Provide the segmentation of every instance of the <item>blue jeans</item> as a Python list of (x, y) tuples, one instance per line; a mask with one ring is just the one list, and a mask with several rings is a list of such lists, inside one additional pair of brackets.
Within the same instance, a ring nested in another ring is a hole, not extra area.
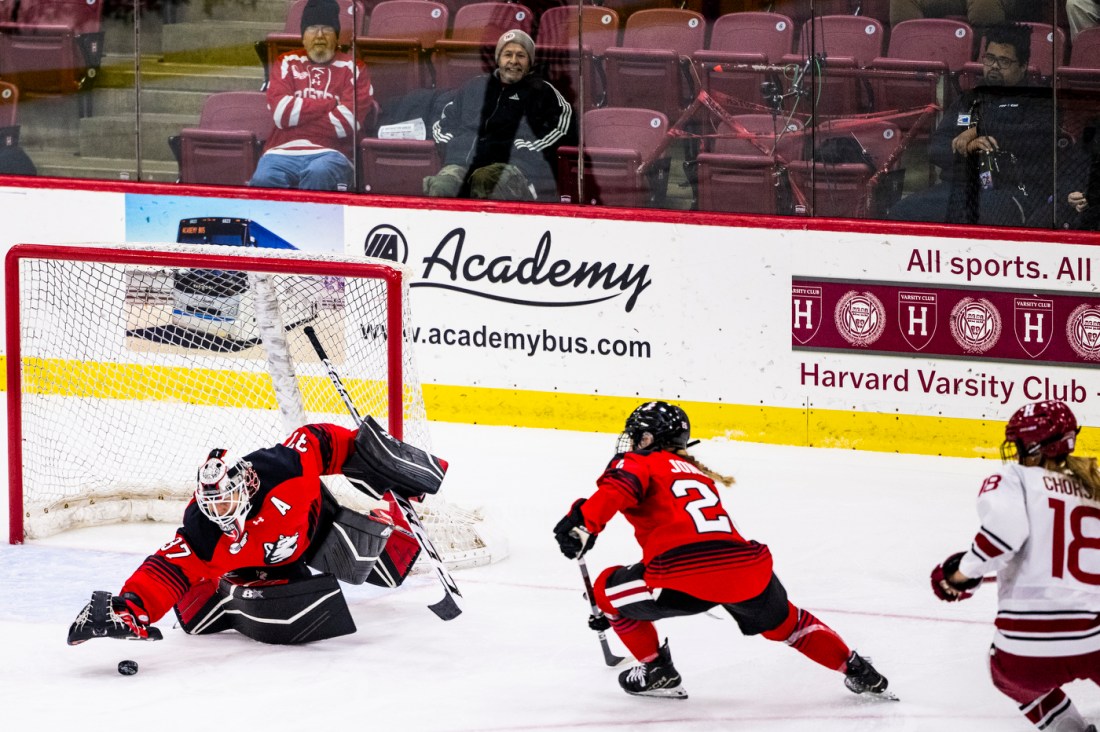
[(255, 172), (249, 182), (249, 186), (276, 188), (296, 188), (306, 190), (314, 190), (345, 191), (351, 188), (353, 177), (352, 165), (344, 155), (334, 151), (326, 151), (314, 154), (300, 155), (264, 154), (260, 159)]

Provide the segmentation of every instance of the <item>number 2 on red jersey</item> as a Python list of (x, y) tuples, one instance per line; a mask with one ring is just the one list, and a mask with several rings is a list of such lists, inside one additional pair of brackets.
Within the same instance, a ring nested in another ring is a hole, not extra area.
[(671, 490), (674, 496), (682, 498), (692, 495), (698, 496), (682, 506), (690, 516), (699, 534), (718, 533), (733, 533), (732, 523), (726, 515), (719, 515), (713, 518), (707, 518), (702, 511), (720, 505), (720, 499), (711, 486), (698, 480), (692, 479), (678, 479), (672, 483)]

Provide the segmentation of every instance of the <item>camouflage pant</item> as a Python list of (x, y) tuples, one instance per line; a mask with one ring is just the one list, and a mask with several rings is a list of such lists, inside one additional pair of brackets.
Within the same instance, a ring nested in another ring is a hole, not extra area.
[(536, 199), (533, 190), (523, 172), (516, 166), (503, 163), (497, 163), (479, 168), (470, 176), (470, 194), (473, 198), (516, 201), (528, 201)]

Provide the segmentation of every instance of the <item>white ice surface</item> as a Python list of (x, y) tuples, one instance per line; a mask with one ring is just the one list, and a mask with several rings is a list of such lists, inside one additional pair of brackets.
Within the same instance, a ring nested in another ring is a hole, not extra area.
[[(0, 546), (0, 730), (123, 730), (141, 732), (205, 729), (264, 730), (727, 730), (805, 732), (964, 730), (1010, 732), (1033, 729), (989, 682), (986, 660), (996, 602), (995, 585), (986, 585), (969, 603), (939, 604), (929, 590), (929, 570), (944, 557), (967, 546), (977, 527), (974, 498), (991, 462), (707, 441), (693, 450), (706, 464), (737, 477), (737, 486), (723, 490), (724, 502), (745, 535), (769, 544), (792, 601), (820, 616), (887, 675), (901, 703), (870, 700), (848, 693), (839, 674), (819, 667), (780, 643), (741, 636), (732, 620), (704, 615), (660, 622), (691, 697), (684, 701), (633, 698), (618, 690), (615, 671), (604, 665), (595, 633), (588, 631), (577, 566), (559, 556), (550, 529), (575, 498), (588, 494), (614, 448), (612, 435), (433, 424), (433, 445), (453, 465), (444, 488), (449, 500), (470, 507), (483, 506), (509, 538), (512, 554), (504, 562), (455, 574), (465, 597), (465, 614), (446, 624), (426, 610), (442, 593), (434, 578), (418, 576), (395, 592), (346, 588), (357, 634), (301, 647), (269, 647), (231, 633), (193, 638), (172, 627), (172, 615), (159, 622), (166, 639), (158, 644), (97, 640), (72, 648), (63, 642), (67, 627), (94, 589), (115, 590), (148, 553), (172, 535), (172, 525), (141, 524), (74, 531), (22, 546)], [(609, 564), (635, 562), (639, 553), (621, 517), (600, 538), (588, 561), (594, 573)], [(1086, 717), (1100, 722), (1100, 689), (1079, 682), (1067, 688)], [(138, 676), (120, 677), (115, 664), (126, 657), (140, 662)]]

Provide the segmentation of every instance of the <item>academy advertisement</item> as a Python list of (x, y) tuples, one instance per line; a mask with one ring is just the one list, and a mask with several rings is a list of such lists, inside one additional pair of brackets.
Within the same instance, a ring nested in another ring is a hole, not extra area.
[[(1100, 299), (1097, 292), (1100, 265), (1093, 247), (1067, 244), (891, 235), (887, 233), (744, 228), (449, 210), (429, 210), (104, 192), (3, 189), (20, 204), (11, 207), (1, 243), (171, 240), (185, 217), (228, 216), (251, 219), (297, 249), (382, 257), (403, 263), (412, 270), (413, 323), (409, 327), (430, 409), (455, 421), (602, 428), (607, 418), (639, 399), (659, 397), (693, 404), (711, 434), (819, 445), (821, 432), (840, 433), (849, 415), (1000, 421), (1024, 400), (1066, 398), (1084, 423), (1100, 423)], [(88, 217), (56, 216), (61, 209), (90, 212)], [(377, 328), (361, 328), (362, 338), (385, 337)], [(591, 413), (562, 421), (581, 405)]]

